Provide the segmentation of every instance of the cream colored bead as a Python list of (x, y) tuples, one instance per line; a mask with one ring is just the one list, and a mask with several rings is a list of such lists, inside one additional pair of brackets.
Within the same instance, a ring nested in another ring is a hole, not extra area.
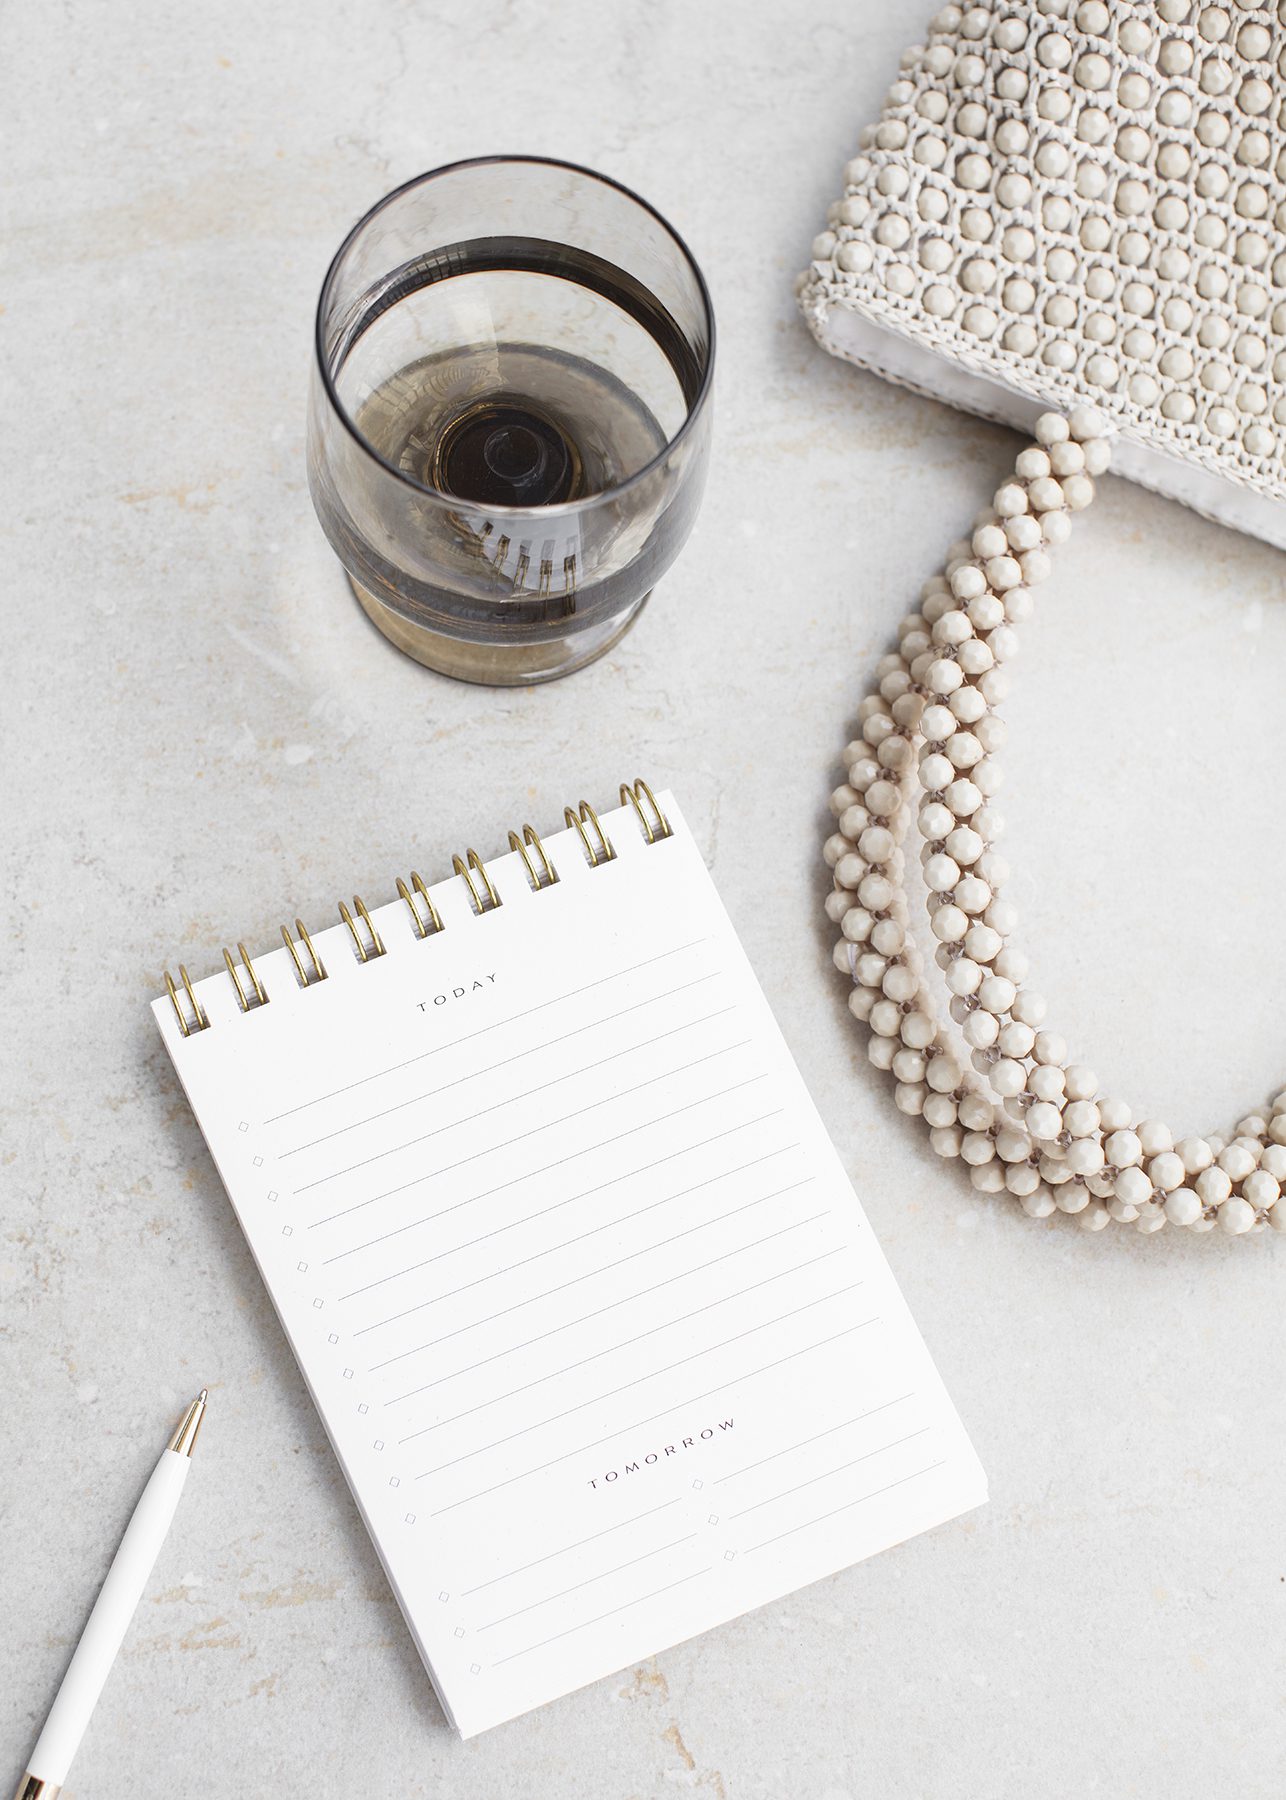
[(1101, 1144), (1095, 1137), (1077, 1138), (1068, 1145), (1065, 1155), (1065, 1160), (1070, 1171), (1077, 1176), (1089, 1176), (1104, 1168), (1105, 1158)]
[(1027, 1217), (1038, 1219), (1049, 1217), (1055, 1210), (1055, 1199), (1048, 1189), (1038, 1185), (1032, 1192), (1022, 1197), (1020, 1204)]
[(1195, 1175), (1208, 1168), (1214, 1159), (1207, 1142), (1199, 1137), (1186, 1137), (1175, 1144), (1175, 1150), (1181, 1159), (1185, 1170), (1190, 1175)]
[(1132, 1223), (1138, 1216), (1137, 1208), (1114, 1195), (1106, 1201), (1107, 1210), (1112, 1218), (1121, 1223)]
[(1151, 1157), (1173, 1150), (1173, 1137), (1169, 1127), (1157, 1121), (1142, 1121), (1134, 1127), (1144, 1151), (1145, 1156)]
[(873, 1037), (866, 1041), (866, 1062), (870, 1062), (871, 1069), (882, 1069), (886, 1074), (893, 1066), (893, 1056), (897, 1051), (897, 1041), (891, 1037)]
[(1242, 1195), (1255, 1208), (1261, 1210), (1275, 1205), (1281, 1194), (1281, 1186), (1279, 1180), (1263, 1169), (1257, 1169), (1246, 1177), (1242, 1184)]
[(1127, 1129), (1120, 1129), (1110, 1133), (1105, 1139), (1104, 1148), (1109, 1162), (1115, 1166), (1122, 1169), (1139, 1163), (1142, 1156), (1142, 1147), (1137, 1134)]
[(1117, 1197), (1135, 1206), (1140, 1207), (1150, 1200), (1152, 1195), (1152, 1184), (1142, 1169), (1136, 1166), (1121, 1168), (1114, 1180), (1113, 1187)]
[(1061, 1068), (1038, 1065), (1029, 1073), (1027, 1084), (1028, 1091), (1038, 1100), (1055, 1104), (1061, 1109), (1065, 1099), (1064, 1088), (1064, 1076)]
[[(1172, 1151), (1165, 1151), (1152, 1157), (1148, 1163), (1148, 1175), (1154, 1187), (1164, 1192), (1176, 1190), (1183, 1185), (1186, 1171), (1181, 1158)], [(1138, 1134), (1140, 1142), (1144, 1142), (1141, 1130)]]
[(1065, 1085), (1069, 1099), (1076, 1101), (1089, 1101), (1094, 1099), (1098, 1090), (1098, 1079), (1096, 1073), (1086, 1064), (1069, 1064), (1065, 1071)]
[(1202, 1215), (1202, 1204), (1198, 1196), (1191, 1188), (1180, 1186), (1168, 1192), (1165, 1199), (1164, 1206), (1167, 1218), (1175, 1225), (1185, 1227), (1190, 1226)]
[(1091, 1100), (1076, 1100), (1071, 1102), (1064, 1108), (1063, 1119), (1063, 1128), (1074, 1138), (1087, 1138), (1097, 1130), (1099, 1123), (1099, 1112), (1097, 1106)]
[(1057, 1137), (1062, 1128), (1062, 1116), (1057, 1106), (1047, 1102), (1038, 1102), (1029, 1109), (1026, 1116), (1028, 1130), (1034, 1139), (1047, 1140)]
[(1078, 1217), (1077, 1222), (1079, 1227), (1090, 1232), (1096, 1232), (1104, 1228), (1109, 1224), (1111, 1215), (1103, 1204), (1093, 1200)]
[(1217, 1159), (1219, 1168), (1226, 1173), (1234, 1184), (1241, 1182), (1252, 1173), (1257, 1165), (1257, 1158), (1245, 1147), (1235, 1142), (1222, 1150)]
[(1006, 1191), (1018, 1199), (1035, 1191), (1041, 1184), (1040, 1174), (1028, 1161), (1007, 1163), (1003, 1165), (1003, 1181)]
[(1238, 1235), (1251, 1229), (1255, 1222), (1255, 1209), (1250, 1203), (1240, 1198), (1234, 1197), (1227, 1200), (1220, 1205), (1218, 1213), (1218, 1223), (1221, 1229), (1229, 1234)]
[(959, 1154), (963, 1136), (956, 1125), (932, 1130), (930, 1136), (931, 1144), (936, 1153), (945, 1159), (956, 1158)]
[(1211, 1166), (1199, 1173), (1194, 1179), (1192, 1185), (1205, 1206), (1219, 1206), (1231, 1195), (1232, 1184), (1226, 1173), (1216, 1166)]

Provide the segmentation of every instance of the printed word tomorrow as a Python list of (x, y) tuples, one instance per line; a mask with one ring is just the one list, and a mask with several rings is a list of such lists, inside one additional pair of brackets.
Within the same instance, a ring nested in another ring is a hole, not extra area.
[(718, 1431), (723, 1433), (734, 1428), (734, 1420), (730, 1418), (702, 1429), (694, 1436), (685, 1436), (672, 1443), (657, 1448), (634, 1460), (624, 1463), (621, 1468), (605, 1471), (597, 1478), (588, 1478), (588, 1485), (595, 1489), (600, 1485), (612, 1484), (622, 1477), (640, 1472), (643, 1468), (661, 1463), (668, 1458), (679, 1455), (701, 1442), (713, 1439)]

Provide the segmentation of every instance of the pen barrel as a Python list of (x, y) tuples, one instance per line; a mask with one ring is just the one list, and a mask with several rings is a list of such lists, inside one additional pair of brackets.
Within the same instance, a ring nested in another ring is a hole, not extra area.
[(28, 1763), (29, 1775), (56, 1785), (62, 1785), (170, 1526), (190, 1464), (189, 1457), (164, 1450), (137, 1504)]

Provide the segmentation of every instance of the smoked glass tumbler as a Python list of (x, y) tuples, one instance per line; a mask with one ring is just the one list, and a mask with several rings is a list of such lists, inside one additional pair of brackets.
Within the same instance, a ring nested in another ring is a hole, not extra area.
[(688, 536), (702, 495), (709, 449), (715, 323), (704, 279), (680, 237), (650, 206), (616, 183), (581, 167), (511, 156), (459, 163), (422, 176), (383, 199), (353, 228), (330, 265), (318, 306), (308, 425), (308, 478), (317, 514), (363, 608), (392, 643), (435, 671), (497, 685), (529, 684), (571, 672), (601, 655), (627, 631)]

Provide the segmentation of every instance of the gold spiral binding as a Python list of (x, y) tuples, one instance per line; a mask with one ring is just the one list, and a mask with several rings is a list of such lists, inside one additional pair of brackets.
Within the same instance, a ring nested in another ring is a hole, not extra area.
[[(645, 834), (649, 845), (672, 835), (672, 829), (668, 820), (660, 808), (648, 783), (640, 777), (632, 784), (622, 784), (619, 791), (622, 804), (629, 803), (633, 806)], [(647, 802), (655, 818), (655, 826), (644, 812), (642, 802), (644, 798)]]
[(385, 955), (385, 947), (360, 896), (353, 895), (353, 904), (361, 921), (369, 931), (371, 942), (369, 949), (363, 942), (357, 924), (345, 903), (339, 902), (339, 915), (350, 931), (359, 960), (363, 963)]
[[(428, 936), (431, 930), (434, 935), (444, 929), (443, 921), (419, 873), (412, 870), (410, 890), (401, 876), (396, 880), (397, 892), (406, 904), (411, 915), (417, 936), (422, 939)], [(422, 896), (428, 911), (429, 925), (423, 922), (414, 895)]]
[[(584, 800), (563, 810), (566, 825), (576, 830), (591, 868), (616, 859), (617, 854), (592, 805)], [(509, 847), (521, 856), (532, 890), (539, 892), (558, 883), (560, 877), (534, 827), (526, 823), (521, 832), (509, 831)], [(639, 778), (620, 787), (620, 802), (632, 805), (649, 845), (673, 835), (673, 829), (646, 780)], [(326, 969), (301, 918), (296, 918), (294, 927), (299, 943), (285, 924), (279, 928), (300, 986), (306, 989), (328, 979)], [(240, 966), (225, 946), (222, 956), (243, 1014), (267, 1004), (270, 999), (243, 941), (236, 945)], [(473, 909), (479, 915), (501, 907), (502, 901), (484, 863), (475, 850), (469, 849), (464, 857), (453, 855), (453, 870), (467, 885)], [(181, 991), (167, 970), (164, 984), (184, 1038), (209, 1029), (211, 1021), (196, 995), (186, 967), (180, 963)], [(350, 933), (358, 959), (364, 963), (386, 955), (386, 948), (361, 897), (353, 895), (353, 910), (340, 901), (339, 914)], [(410, 884), (398, 877), (397, 892), (410, 911), (418, 938), (443, 931), (445, 924), (420, 874), (412, 870)], [(244, 984), (241, 971), (249, 978), (250, 992)], [(482, 878), (481, 892), (474, 876)]]
[(231, 954), (225, 946), (223, 953), (226, 970), (234, 985), (241, 1011), (246, 1014), (254, 1007), (267, 1005), (269, 997), (260, 980), (244, 943), (238, 941), (237, 950), (243, 966), (249, 976), (254, 996), (253, 1002), (247, 998)]
[[(564, 809), (565, 824), (577, 830), (591, 868), (615, 859), (616, 852), (604, 832), (595, 810), (587, 801), (582, 800), (577, 810), (569, 806)], [(597, 837), (599, 845), (597, 851), (591, 844), (585, 830), (586, 821), (591, 824)]]
[(281, 926), (281, 936), (291, 956), (300, 985), (305, 989), (327, 979), (327, 972), (316, 951), (306, 927), (301, 919), (295, 918), (295, 928), (307, 951), (312, 967), (311, 976), (305, 969), (294, 940), (286, 925)]
[[(464, 860), (457, 854), (453, 856), (453, 868), (455, 873), (464, 879), (469, 889), (475, 912), (480, 915), (484, 912), (498, 908), (502, 903), (483, 862), (475, 850), (469, 849)], [(488, 898), (484, 901), (479, 894), (472, 877), (471, 870), (479, 874), (484, 884)]]
[(180, 977), (193, 1013), (194, 1023), (190, 1025), (185, 1017), (174, 982), (169, 972), (165, 971), (165, 983), (168, 996), (174, 1008), (182, 1035), (186, 1037), (209, 1028), (210, 1021), (196, 997), (186, 967), (180, 963)]
[[(533, 890), (540, 891), (557, 883), (559, 879), (539, 836), (530, 824), (524, 824), (521, 840), (517, 833), (511, 830), (508, 835), (509, 847), (521, 856)], [(540, 874), (535, 869), (527, 852), (527, 845), (535, 849), (542, 865)]]

